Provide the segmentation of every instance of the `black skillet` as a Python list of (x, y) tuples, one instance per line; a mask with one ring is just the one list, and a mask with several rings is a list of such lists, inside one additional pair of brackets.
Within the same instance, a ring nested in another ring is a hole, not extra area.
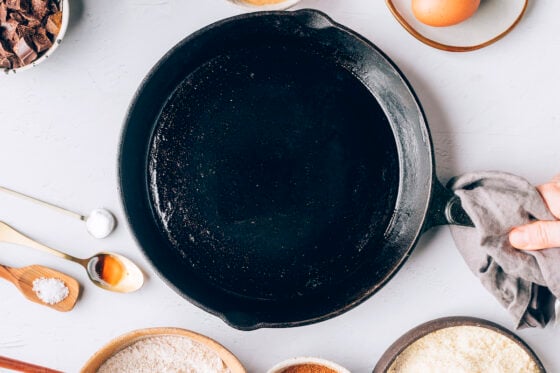
[(434, 225), (452, 223), (470, 224), (455, 197), (435, 179), (433, 149), (424, 114), (411, 88), (394, 64), (370, 42), (315, 10), (247, 14), (217, 22), (184, 39), (159, 61), (142, 84), (130, 108), (123, 133), (120, 156), (120, 186), (127, 218), (140, 246), (157, 271), (181, 296), (239, 329), (299, 326), (331, 318), (356, 306), (380, 289), (406, 261), (420, 235)]

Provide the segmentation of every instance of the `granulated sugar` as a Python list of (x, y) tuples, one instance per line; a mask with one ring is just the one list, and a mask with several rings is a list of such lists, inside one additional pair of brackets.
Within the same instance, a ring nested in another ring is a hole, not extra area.
[(390, 373), (446, 373), (450, 372), (457, 373), (509, 373), (513, 372), (536, 373), (540, 372), (536, 364), (527, 352), (511, 339), (489, 329), (475, 326), (459, 326), (442, 329), (429, 334), (413, 343), (399, 355), (388, 371)]
[(230, 372), (216, 352), (205, 346), (188, 338), (170, 335), (146, 338), (136, 342), (111, 357), (99, 368), (98, 373), (156, 372), (169, 373), (226, 373)]

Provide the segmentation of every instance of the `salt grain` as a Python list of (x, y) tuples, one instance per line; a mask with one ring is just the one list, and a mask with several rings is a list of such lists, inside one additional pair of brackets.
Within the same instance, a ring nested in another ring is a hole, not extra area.
[(46, 278), (42, 277), (40, 278), (36, 278), (33, 282), (33, 287), (32, 289), (40, 300), (47, 304), (53, 305), (62, 302), (69, 294), (69, 290), (63, 281), (59, 279), (55, 278)]
[(173, 372), (180, 373), (229, 373), (230, 371), (216, 352), (201, 344), (186, 337), (174, 336), (164, 336), (152, 337), (140, 340), (127, 347), (111, 357), (100, 367), (97, 373), (112, 373), (116, 372), (123, 373)]

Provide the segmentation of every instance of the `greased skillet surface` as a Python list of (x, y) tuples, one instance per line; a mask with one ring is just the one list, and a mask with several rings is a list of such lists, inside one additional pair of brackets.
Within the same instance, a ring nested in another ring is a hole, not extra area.
[(376, 255), (376, 246), (381, 242), (395, 205), (399, 173), (397, 151), (389, 123), (377, 101), (362, 83), (318, 46), (312, 48), (295, 40), (270, 42), (263, 40), (228, 53), (214, 56), (186, 75), (165, 104), (158, 118), (149, 153), (149, 170), (150, 194), (159, 225), (184, 270), (194, 272), (199, 279), (238, 296), (264, 300), (300, 298), (310, 293), (329, 293), (349, 280), (362, 264)]

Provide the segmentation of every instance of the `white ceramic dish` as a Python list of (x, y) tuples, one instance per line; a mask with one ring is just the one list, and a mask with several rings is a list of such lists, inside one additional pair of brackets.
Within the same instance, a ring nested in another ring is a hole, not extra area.
[(62, 21), (60, 30), (53, 43), (51, 47), (43, 54), (37, 59), (31, 63), (14, 69), (5, 69), (4, 71), (7, 73), (18, 73), (23, 71), (28, 70), (38, 65), (49, 58), (49, 57), (58, 47), (60, 45), (68, 27), (70, 10), (69, 0), (58, 0), (61, 5), (62, 15)]
[(502, 0), (482, 1), (478, 10), (472, 17), (456, 25), (445, 27), (434, 27), (426, 25), (417, 20), (413, 14), (410, 0), (386, 0), (387, 5), (399, 23), (413, 36), (422, 42), (435, 48), (448, 51), (459, 52), (471, 51), (485, 47), (499, 40), (509, 33), (521, 20), (528, 6), (528, 0)]
[(350, 373), (350, 371), (343, 367), (333, 362), (324, 359), (313, 357), (296, 357), (281, 362), (277, 364), (267, 371), (267, 373), (281, 373), (288, 368), (300, 365), (304, 365), (309, 364), (319, 365), (333, 370), (338, 373)]
[(229, 2), (241, 7), (254, 11), (260, 11), (281, 10), (285, 10), (295, 5), (301, 1), (299, 0), (285, 0), (275, 4), (263, 5), (253, 5), (246, 2), (242, 0), (228, 0)]

